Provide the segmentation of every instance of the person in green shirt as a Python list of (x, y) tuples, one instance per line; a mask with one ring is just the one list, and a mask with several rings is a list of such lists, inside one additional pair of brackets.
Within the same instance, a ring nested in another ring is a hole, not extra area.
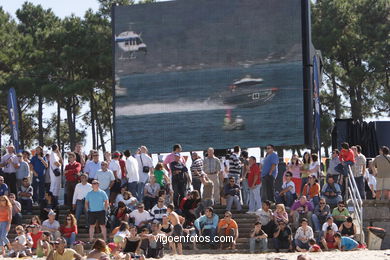
[(346, 221), (347, 217), (351, 216), (348, 210), (345, 206), (345, 205), (344, 201), (340, 201), (337, 207), (333, 209), (332, 216), (334, 219), (335, 224), (336, 224), (339, 228), (341, 224)]
[(164, 187), (165, 185), (165, 184), (169, 183), (169, 179), (167, 175), (166, 175), (164, 170), (163, 165), (162, 163), (157, 163), (157, 164), (154, 171), (154, 175), (155, 177), (156, 183), (160, 184), (161, 187)]

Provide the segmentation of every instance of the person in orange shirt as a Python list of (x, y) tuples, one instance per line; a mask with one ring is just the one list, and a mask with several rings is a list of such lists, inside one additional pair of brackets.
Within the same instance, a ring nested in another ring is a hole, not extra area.
[[(220, 239), (221, 241), (221, 237), (224, 236), (226, 237), (225, 242), (225, 243), (221, 242), (221, 244), (220, 249), (224, 249), (224, 247), (227, 243), (227, 249), (231, 249), (235, 250), (236, 242), (239, 235), (238, 230), (238, 226), (235, 220), (232, 219), (232, 214), (230, 211), (226, 211), (223, 219), (221, 219), (218, 225), (218, 229), (217, 232)], [(229, 237), (231, 238), (226, 238)]]
[(12, 248), (10, 243), (7, 237), (11, 226), (12, 218), (12, 206), (7, 196), (2, 195), (4, 196), (0, 196), (0, 246), (2, 255), (5, 256), (5, 246), (7, 245), (10, 250)]
[(352, 149), (350, 149), (349, 144), (346, 142), (345, 142), (341, 144), (341, 146), (342, 148), (339, 155), (339, 159), (342, 164), (344, 167), (344, 176), (347, 176), (348, 172), (348, 166), (353, 166), (355, 162), (355, 157), (354, 153)]
[(319, 185), (315, 175), (310, 175), (308, 178), (308, 183), (306, 183), (302, 191), (302, 195), (306, 196), (310, 201), (311, 199), (314, 206), (314, 207), (318, 205), (319, 204), (320, 194), (320, 185)]

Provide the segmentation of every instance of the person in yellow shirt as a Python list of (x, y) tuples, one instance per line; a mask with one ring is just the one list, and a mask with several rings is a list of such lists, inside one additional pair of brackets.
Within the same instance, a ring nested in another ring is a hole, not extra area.
[(47, 260), (70, 260), (74, 259), (77, 260), (81, 260), (82, 256), (78, 254), (75, 250), (69, 248), (65, 248), (67, 244), (66, 240), (62, 237), (56, 240), (54, 244), (54, 249), (51, 250), (47, 258)]
[[(239, 235), (238, 230), (238, 226), (235, 220), (232, 219), (232, 214), (230, 211), (226, 211), (223, 219), (221, 219), (218, 225), (218, 229), (217, 231), (221, 244), (220, 248), (224, 250), (224, 247), (227, 243), (227, 249), (235, 249), (237, 239)], [(226, 238), (221, 238), (224, 236)]]

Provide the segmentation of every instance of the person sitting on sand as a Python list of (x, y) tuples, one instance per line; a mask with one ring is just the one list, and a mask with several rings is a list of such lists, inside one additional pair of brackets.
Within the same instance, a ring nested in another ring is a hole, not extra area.
[(322, 252), (321, 248), (317, 243), (316, 245), (316, 241), (313, 239), (309, 239), (309, 246), (310, 244), (309, 252)]
[(209, 236), (211, 241), (213, 241), (215, 236), (217, 232), (217, 229), (219, 218), (217, 214), (214, 214), (214, 211), (212, 207), (207, 207), (205, 210), (205, 214), (197, 219), (195, 220), (194, 225), (199, 236)]
[(348, 251), (357, 250), (359, 245), (359, 243), (353, 239), (349, 237), (343, 236), (342, 237), (340, 233), (335, 233), (334, 236), (336, 242), (339, 249), (339, 250), (344, 251)]
[(311, 227), (308, 224), (308, 220), (305, 218), (304, 217), (301, 221), (301, 225), (297, 230), (295, 236), (295, 240), (296, 250), (300, 252), (306, 252), (309, 248), (309, 242), (308, 244), (309, 239), (313, 239), (314, 237), (313, 231)]
[(108, 257), (109, 255), (108, 249), (104, 240), (101, 239), (97, 239), (94, 244), (93, 243), (92, 249), (87, 256), (86, 260), (98, 260), (102, 258), (103, 257)]
[[(174, 205), (171, 204), (167, 206), (167, 210), (169, 222), (172, 224), (173, 228), (173, 230), (172, 234), (173, 238), (182, 236), (183, 232), (183, 228), (181, 223), (180, 222), (179, 215), (175, 212), (174, 211)], [(177, 245), (174, 243), (172, 243), (172, 254), (176, 254), (177, 252), (180, 256), (182, 253), (182, 243), (178, 241)], [(177, 250), (176, 252), (176, 248), (177, 246)]]
[(321, 242), (325, 250), (337, 249), (337, 245), (334, 236), (335, 232), (332, 226), (328, 226), (321, 239)]

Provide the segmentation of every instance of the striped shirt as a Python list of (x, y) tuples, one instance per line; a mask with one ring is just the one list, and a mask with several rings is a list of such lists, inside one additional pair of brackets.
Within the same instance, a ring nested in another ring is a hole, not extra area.
[(233, 153), (230, 158), (229, 161), (229, 174), (233, 174), (240, 175), (241, 173), (241, 166), (239, 156), (237, 154)]
[[(199, 177), (202, 171), (203, 166), (203, 162), (201, 158), (197, 158), (197, 159), (193, 161), (190, 168), (192, 176), (193, 177)], [(197, 173), (194, 172), (197, 171)]]

